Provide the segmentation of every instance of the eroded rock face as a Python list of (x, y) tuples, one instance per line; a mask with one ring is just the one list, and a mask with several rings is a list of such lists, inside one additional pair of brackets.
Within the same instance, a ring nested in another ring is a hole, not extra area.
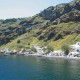
[(63, 22), (68, 22), (72, 21), (76, 22), (80, 21), (80, 11), (75, 11), (77, 10), (73, 11), (64, 15), (57, 19), (52, 22), (52, 24), (57, 24)]
[(54, 20), (57, 18), (58, 18), (64, 14), (70, 12), (72, 8), (68, 5), (70, 4), (62, 4), (58, 5), (54, 7), (52, 7), (52, 6), (44, 10), (40, 13), (39, 12), (39, 16), (43, 17), (44, 19), (53, 21)]
[(66, 4), (62, 4), (56, 5), (54, 8), (53, 6), (49, 7), (48, 8), (43, 10), (42, 12), (38, 14), (41, 18), (42, 17), (47, 20), (52, 20), (52, 21), (56, 19), (57, 18), (61, 17), (61, 16), (74, 10), (80, 10), (80, 0), (74, 0), (71, 2)]
[(73, 8), (71, 9), (75, 9), (80, 10), (80, 0), (73, 0), (70, 4), (70, 6)]

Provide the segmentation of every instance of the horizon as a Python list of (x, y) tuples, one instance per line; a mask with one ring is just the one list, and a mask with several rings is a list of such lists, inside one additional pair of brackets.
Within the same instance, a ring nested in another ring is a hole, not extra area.
[(50, 0), (43, 0), (45, 1), (41, 0), (31, 0), (33, 1), (29, 0), (25, 1), (27, 0), (18, 0), (20, 1), (16, 0), (13, 1), (9, 0), (0, 0), (1, 1), (0, 6), (0, 13), (1, 11), (0, 15), (0, 19), (6, 19), (17, 18), (21, 18), (30, 17), (35, 15), (39, 13), (43, 10), (51, 6), (56, 6), (58, 4), (71, 2), (73, 0), (57, 0), (59, 1), (55, 0), (56, 1)]

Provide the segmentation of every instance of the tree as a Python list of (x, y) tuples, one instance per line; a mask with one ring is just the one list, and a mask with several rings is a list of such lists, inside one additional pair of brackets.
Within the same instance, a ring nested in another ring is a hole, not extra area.
[(20, 42), (20, 40), (17, 40), (18, 45)]
[(64, 51), (64, 54), (67, 55), (69, 54), (70, 49), (68, 45), (64, 45), (60, 48), (62, 48), (62, 51)]
[(31, 49), (33, 52), (38, 52), (35, 50), (37, 49), (32, 46)]
[(53, 46), (49, 45), (47, 47), (47, 51), (49, 52), (54, 51), (54, 50)]

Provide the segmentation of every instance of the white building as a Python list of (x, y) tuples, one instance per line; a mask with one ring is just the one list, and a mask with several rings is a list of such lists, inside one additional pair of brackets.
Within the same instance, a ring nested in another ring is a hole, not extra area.
[(44, 52), (43, 48), (39, 47), (36, 43), (36, 45), (34, 45), (34, 47), (36, 50), (38, 54), (43, 54)]
[(57, 56), (64, 56), (64, 52), (60, 51), (56, 50), (58, 51), (54, 51), (54, 55)]
[(79, 52), (80, 54), (80, 42), (75, 43), (77, 44), (71, 45), (70, 45), (73, 52)]
[(80, 54), (79, 52), (70, 52), (68, 55), (68, 57), (78, 57)]
[(57, 56), (62, 56), (60, 57), (64, 56), (64, 52), (60, 51), (56, 51), (52, 52), (52, 51), (46, 55), (50, 57)]

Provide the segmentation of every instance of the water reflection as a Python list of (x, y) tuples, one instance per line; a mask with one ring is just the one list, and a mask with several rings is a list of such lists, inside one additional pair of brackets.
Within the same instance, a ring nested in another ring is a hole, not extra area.
[(40, 57), (24, 56), (2, 56), (2, 57), (0, 56), (0, 80), (80, 80), (80, 60), (72, 60), (70, 59), (71, 60), (66, 59), (50, 58)]
[[(53, 58), (55, 59), (51, 58), (40, 58), (40, 57), (36, 59), (40, 62), (40, 60), (42, 65), (43, 63), (42, 67), (41, 65), (39, 66), (43, 69), (42, 70), (43, 73), (46, 69), (46, 75), (48, 70), (48, 73), (50, 70), (50, 73), (47, 74), (50, 75), (52, 79), (54, 76), (54, 79), (59, 80), (57, 79), (62, 80), (79, 80), (80, 78), (80, 60), (73, 60), (69, 59), (71, 60), (65, 59), (59, 59)], [(43, 65), (44, 65), (44, 66), (43, 67)], [(40, 70), (41, 70), (41, 69), (40, 69)]]

